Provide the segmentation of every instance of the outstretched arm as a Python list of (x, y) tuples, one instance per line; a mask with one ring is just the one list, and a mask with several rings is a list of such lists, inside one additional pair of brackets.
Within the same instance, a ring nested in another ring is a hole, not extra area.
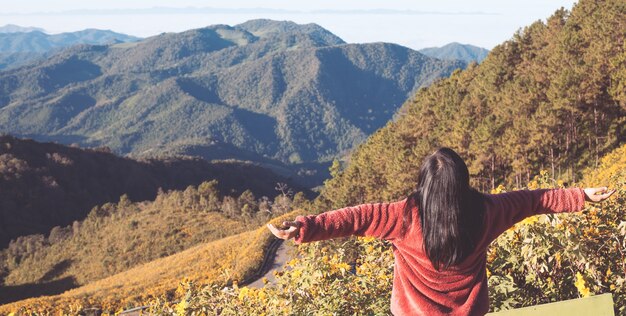
[(578, 188), (562, 189), (547, 189), (514, 191), (495, 195), (491, 195), (488, 202), (490, 211), (490, 221), (489, 225), (492, 230), (492, 238), (496, 237), (503, 232), (525, 218), (533, 215), (554, 213), (582, 211), (585, 201), (594, 202), (600, 202), (606, 199), (612, 195), (615, 191), (608, 191), (606, 187), (600, 188), (592, 188), (582, 189)]
[(309, 242), (341, 237), (346, 237), (351, 235), (364, 236), (370, 236), (390, 240), (399, 237), (401, 231), (404, 205), (406, 200), (392, 203), (382, 203), (364, 204), (352, 207), (348, 207), (323, 213), (318, 215), (298, 216), (295, 221), (282, 223), (289, 228), (285, 229), (279, 229), (268, 223), (268, 227), (276, 237), (284, 239), (295, 238), (295, 243)]

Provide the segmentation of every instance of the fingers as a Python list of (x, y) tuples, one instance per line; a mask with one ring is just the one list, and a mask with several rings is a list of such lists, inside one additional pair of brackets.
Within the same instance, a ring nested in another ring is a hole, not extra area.
[(272, 224), (267, 224), (268, 229), (272, 232), (272, 234), (279, 238), (282, 238), (283, 233), (277, 228)]
[(601, 195), (597, 195), (597, 197), (599, 198), (599, 202), (600, 201), (607, 199), (613, 194), (614, 194), (616, 190), (611, 190), (613, 191), (610, 191), (606, 193)]
[(596, 188), (588, 188), (584, 189), (586, 196), (587, 200), (593, 202), (600, 202), (607, 199), (608, 198), (613, 194), (615, 193), (615, 190), (608, 191), (608, 187), (600, 187)]
[(272, 224), (267, 224), (267, 226), (272, 233), (274, 235), (278, 238), (282, 239), (286, 239), (286, 238), (288, 234), (283, 230), (277, 228)]

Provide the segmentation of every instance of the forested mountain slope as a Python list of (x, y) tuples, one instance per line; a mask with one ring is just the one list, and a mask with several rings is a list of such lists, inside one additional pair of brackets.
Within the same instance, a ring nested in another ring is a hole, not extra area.
[(403, 106), (400, 117), (374, 134), (353, 155), (345, 170), (334, 168), (335, 177), (327, 182), (320, 198), (321, 204), (338, 206), (366, 201), (394, 199), (404, 196), (414, 189), (418, 168), (423, 158), (439, 146), (450, 146), (466, 157), (474, 185), (486, 191), (501, 183), (521, 187), (542, 169), (548, 170), (551, 178), (570, 182), (579, 180), (584, 167), (594, 166), (602, 155), (626, 142), (626, 54), (624, 41), (626, 37), (626, 2), (615, 0), (581, 1), (571, 12), (561, 9), (545, 21), (538, 21), (515, 34), (512, 39), (495, 47), (484, 61), (420, 91)]
[(81, 31), (53, 34), (47, 34), (40, 30), (35, 30), (24, 32), (0, 32), (0, 53), (14, 53), (29, 52), (44, 53), (57, 48), (67, 47), (78, 44), (90, 44), (95, 45), (137, 41), (139, 38), (106, 30), (90, 29), (86, 29)]
[[(177, 297), (184, 293), (186, 284), (211, 284), (217, 287), (221, 287), (243, 281), (254, 274), (263, 262), (265, 252), (274, 238), (264, 225), (258, 228), (240, 233), (232, 230), (232, 235), (221, 239), (203, 243), (172, 255), (149, 262), (57, 295), (32, 298), (0, 306), (0, 313), (7, 313), (36, 308), (42, 312), (63, 311), (75, 313), (94, 308), (112, 313), (139, 306), (155, 304), (169, 298)], [(276, 225), (302, 212), (294, 211), (271, 221)], [(25, 290), (21, 286), (8, 286), (0, 291)]]

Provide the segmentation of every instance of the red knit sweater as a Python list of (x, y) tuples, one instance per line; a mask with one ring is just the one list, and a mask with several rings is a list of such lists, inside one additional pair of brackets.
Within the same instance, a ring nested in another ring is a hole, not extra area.
[(295, 219), (303, 223), (295, 243), (310, 242), (351, 235), (364, 236), (373, 236), (391, 241), (395, 258), (393, 286), (391, 301), (391, 312), (395, 315), (483, 315), (489, 311), (486, 270), (486, 250), (490, 243), (502, 233), (524, 218), (538, 214), (581, 211), (585, 200), (584, 190), (576, 188), (547, 190), (517, 191), (494, 195), (486, 195), (485, 229), (473, 254), (467, 258), (460, 264), (446, 270), (436, 271), (425, 253), (417, 208), (413, 208), (413, 223), (405, 236), (401, 236), (403, 212), (406, 200), (390, 203), (367, 204), (326, 212), (319, 215), (300, 216)]

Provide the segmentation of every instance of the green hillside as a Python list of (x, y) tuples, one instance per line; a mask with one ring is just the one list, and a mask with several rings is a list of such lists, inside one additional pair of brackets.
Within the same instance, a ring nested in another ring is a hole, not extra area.
[[(199, 244), (169, 256), (157, 259), (60, 294), (36, 297), (6, 304), (0, 306), (0, 314), (15, 313), (54, 313), (63, 312), (73, 314), (84, 313), (89, 310), (102, 310), (108, 313), (114, 313), (137, 306), (174, 299), (184, 295), (187, 284), (211, 284), (219, 287), (244, 281), (254, 275), (264, 261), (264, 254), (274, 238), (264, 225), (255, 229), (248, 228), (242, 233), (233, 233), (228, 237)], [(270, 221), (276, 225), (289, 218), (302, 214), (301, 211), (293, 211)], [(9, 286), (0, 289), (11, 294), (27, 292), (27, 287)]]

